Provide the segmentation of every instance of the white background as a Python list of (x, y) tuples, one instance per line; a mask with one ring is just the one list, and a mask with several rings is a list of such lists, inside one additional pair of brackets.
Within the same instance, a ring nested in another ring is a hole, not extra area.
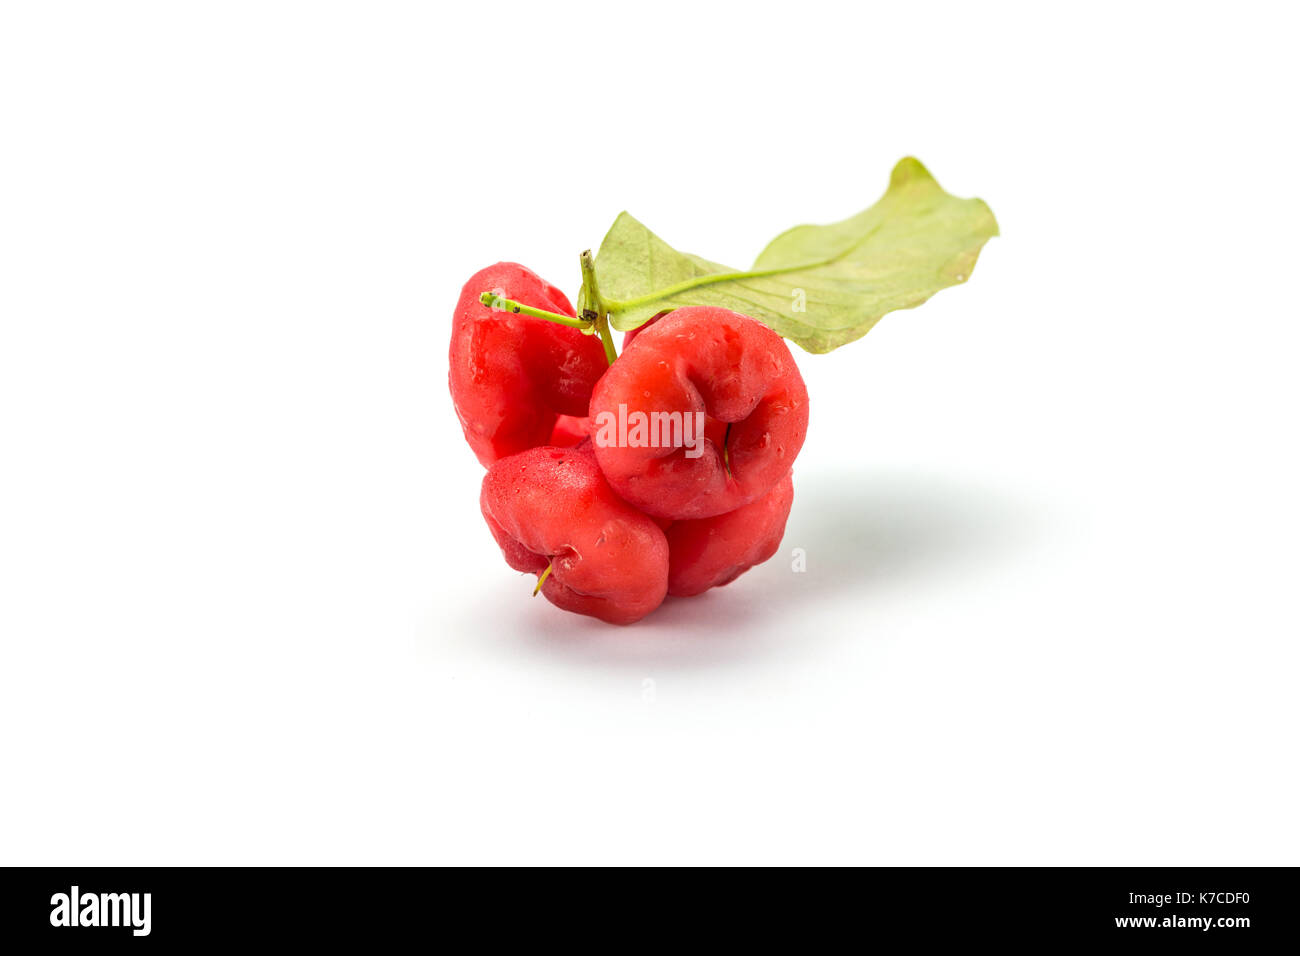
[[(1296, 25), (1284, 5), (1164, 5), (708, 4), (7, 4), (0, 29), (0, 862), (38, 864), (567, 862), (1297, 864), (1298, 403)], [(897, 158), (918, 155), (951, 193), (987, 199), (1002, 225), (970, 281), (829, 356), (798, 355), (812, 398), (812, 430), (795, 472), (796, 499), (782, 553), (729, 588), (666, 605), (637, 627), (616, 629), (554, 610), (499, 558), (476, 505), (481, 471), (460, 437), (445, 385), (450, 311), (466, 278), (499, 258), (521, 261), (576, 294), (578, 257), (626, 207), (675, 246), (741, 267), (788, 225), (839, 220), (876, 201)], [(793, 547), (807, 550), (807, 573), (791, 573)]]

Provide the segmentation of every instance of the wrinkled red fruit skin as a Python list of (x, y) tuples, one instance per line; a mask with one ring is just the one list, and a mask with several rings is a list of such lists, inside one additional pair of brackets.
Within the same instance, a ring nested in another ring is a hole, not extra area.
[(466, 439), (480, 462), (486, 466), (513, 453), (547, 443), (559, 415), (586, 416), (592, 388), (608, 366), (599, 338), (553, 322), (492, 309), (479, 301), (480, 293), (499, 290), (502, 296), (531, 306), (571, 316), (575, 311), (564, 293), (518, 263), (502, 262), (478, 272), (465, 284), (454, 315), (449, 357), (449, 388)]
[(546, 598), (558, 607), (616, 624), (628, 624), (643, 618), (661, 604), (667, 592), (669, 554), (667, 541), (659, 525), (617, 497), (605, 481), (590, 451), (540, 446), (493, 463), (483, 480), (480, 503), (485, 519), (508, 564), (514, 569), (540, 575), (550, 562), (553, 570), (541, 588)]
[(560, 415), (555, 423), (550, 439), (546, 444), (556, 447), (573, 447), (578, 445), (589, 437), (591, 432), (590, 419), (586, 417), (577, 417), (566, 415)]
[(704, 519), (674, 522), (666, 531), (670, 551), (669, 594), (680, 596), (698, 595), (711, 588), (728, 584), (749, 569), (771, 558), (780, 546), (793, 500), (792, 477), (788, 474), (772, 490), (757, 500), (728, 513)]
[(664, 312), (656, 315), (640, 326), (623, 333), (622, 348), (626, 349), (639, 334), (647, 330), (660, 320), (668, 312)]
[[(616, 493), (650, 515), (673, 519), (698, 519), (733, 511), (763, 495), (786, 475), (802, 446), (808, 426), (808, 393), (784, 340), (761, 323), (723, 308), (690, 307), (674, 310), (637, 335), (596, 386), (590, 408), (598, 462)], [(602, 413), (618, 417), (620, 404), (625, 404), (628, 412), (705, 412), (710, 418), (732, 425), (726, 443), (729, 453), (730, 475), (713, 425), (701, 457), (688, 459), (683, 448), (627, 447), (601, 441)]]

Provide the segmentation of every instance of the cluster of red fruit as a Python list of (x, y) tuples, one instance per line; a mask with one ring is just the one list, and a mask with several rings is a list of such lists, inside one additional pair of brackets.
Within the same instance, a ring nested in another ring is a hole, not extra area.
[[(486, 471), (479, 502), (488, 525), (510, 567), (538, 575), (541, 592), (556, 606), (621, 625), (639, 620), (660, 605), (667, 594), (692, 596), (729, 582), (776, 553), (792, 503), (791, 467), (804, 442), (808, 420), (807, 391), (789, 350), (779, 335), (755, 320), (718, 307), (679, 308), (626, 335), (622, 354), (611, 364), (600, 339), (579, 329), (483, 304), (482, 292), (563, 316), (577, 316), (566, 295), (521, 265), (501, 262), (474, 275), (466, 285), (456, 308), (450, 350), (449, 387), (466, 439)], [(703, 416), (704, 434), (695, 448), (612, 440), (592, 424), (637, 415)]]

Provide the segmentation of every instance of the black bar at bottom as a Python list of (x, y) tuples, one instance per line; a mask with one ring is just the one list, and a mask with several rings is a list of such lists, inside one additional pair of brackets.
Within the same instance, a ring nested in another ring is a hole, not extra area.
[(686, 873), (679, 871), (601, 876), (590, 889), (580, 869), (560, 876), (523, 873), (514, 887), (505, 886), (511, 875), (417, 869), (128, 868), (126, 869), (11, 868), (1, 871), (0, 945), (14, 953), (11, 943), (133, 946), (261, 943), (324, 944), (370, 950), (418, 940), (452, 943), (468, 930), (475, 941), (496, 942), (532, 935), (534, 944), (563, 945), (569, 940), (615, 946), (656, 940), (664, 947), (676, 945), (672, 931), (691, 927), (691, 944), (712, 941), (736, 944), (753, 937), (775, 942), (772, 932), (801, 933), (809, 944), (833, 939), (934, 941), (1202, 945), (1237, 949), (1263, 943), (1286, 946), (1300, 938), (1295, 869), (841, 869), (810, 879), (808, 873)]

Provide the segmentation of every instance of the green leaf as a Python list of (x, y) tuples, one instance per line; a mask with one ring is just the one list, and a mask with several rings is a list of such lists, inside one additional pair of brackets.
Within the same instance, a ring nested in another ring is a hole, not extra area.
[(660, 312), (691, 305), (720, 306), (758, 319), (811, 353), (827, 352), (865, 335), (886, 312), (916, 307), (940, 290), (967, 280), (986, 241), (999, 233), (992, 212), (982, 200), (957, 198), (945, 192), (917, 159), (905, 158), (894, 167), (887, 192), (875, 205), (853, 217), (831, 225), (794, 227), (771, 241), (748, 271), (739, 271), (672, 248), (626, 212), (620, 214), (601, 244), (595, 265), (600, 297), (615, 329), (626, 330), (638, 327)]

